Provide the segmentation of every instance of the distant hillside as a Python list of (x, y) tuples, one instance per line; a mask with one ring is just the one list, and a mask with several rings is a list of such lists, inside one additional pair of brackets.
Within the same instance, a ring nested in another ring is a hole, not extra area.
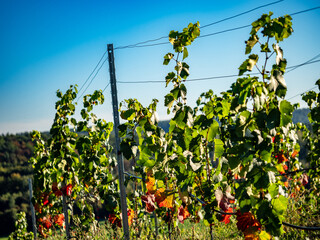
[(302, 123), (306, 124), (310, 124), (308, 117), (308, 112), (309, 114), (310, 110), (306, 108), (301, 108), (303, 109), (298, 109), (293, 112), (293, 119), (292, 119), (295, 124), (299, 122)]
[(158, 126), (162, 128), (165, 132), (169, 132), (169, 129), (170, 125), (169, 124), (170, 120), (166, 120), (164, 121), (160, 121), (158, 124)]
[[(30, 212), (29, 206), (28, 183), (28, 178), (32, 177), (33, 171), (31, 166), (28, 162), (28, 159), (33, 155), (33, 144), (29, 133), (23, 133), (25, 134), (9, 135), (10, 134), (0, 136), (0, 236), (6, 236), (14, 230), (14, 225), (16, 214), (18, 211)], [(30, 215), (28, 217), (30, 220)]]

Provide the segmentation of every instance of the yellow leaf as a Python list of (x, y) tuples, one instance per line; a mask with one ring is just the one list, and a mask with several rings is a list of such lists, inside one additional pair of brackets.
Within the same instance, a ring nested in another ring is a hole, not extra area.
[(150, 194), (154, 194), (156, 192), (155, 179), (154, 177), (150, 176), (148, 176), (146, 182), (146, 186), (147, 190)]
[(259, 239), (262, 240), (268, 240), (272, 239), (272, 236), (268, 233), (265, 231), (261, 231), (259, 235)]
[(170, 194), (172, 195), (167, 195), (165, 199), (163, 200), (165, 201), (160, 202), (159, 207), (163, 207), (172, 208), (173, 206), (173, 200), (174, 194)]
[(172, 208), (173, 206), (174, 198), (174, 194), (166, 192), (164, 188), (160, 188), (160, 190), (159, 188), (155, 194), (155, 200), (157, 203), (159, 207), (163, 207)]

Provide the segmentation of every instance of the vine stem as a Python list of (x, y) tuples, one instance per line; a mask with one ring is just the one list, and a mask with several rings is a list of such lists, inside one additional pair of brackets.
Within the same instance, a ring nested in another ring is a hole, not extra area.
[(207, 151), (207, 147), (208, 137), (209, 131), (208, 129), (207, 133), (205, 145), (206, 162), (207, 168), (207, 177), (209, 185), (211, 184), (211, 180), (210, 175), (211, 177), (210, 165), (208, 156)]
[[(269, 53), (265, 52), (266, 57), (264, 66), (262, 70), (262, 77), (264, 84), (265, 82), (265, 77), (266, 67), (269, 57), (268, 58), (268, 54)], [(268, 45), (270, 37), (268, 37), (267, 40), (266, 44)]]

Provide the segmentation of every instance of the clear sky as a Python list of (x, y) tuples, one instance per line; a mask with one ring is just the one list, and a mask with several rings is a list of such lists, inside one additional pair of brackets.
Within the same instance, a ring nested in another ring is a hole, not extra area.
[[(168, 35), (170, 30), (180, 30), (191, 22), (199, 21), (202, 26), (275, 1), (271, 0), (253, 1), (211, 1), (202, 0), (194, 1), (124, 1), (46, 0), (1, 0), (0, 5), (0, 27), (1, 31), (0, 44), (0, 133), (14, 133), (34, 130), (45, 131), (50, 129), (55, 113), (56, 89), (64, 91), (71, 85), (77, 84), (81, 87), (100, 59), (109, 43), (114, 43), (114, 48)], [(160, 119), (168, 119), (163, 103), (164, 96), (171, 88), (165, 88), (165, 83), (129, 84), (120, 81), (136, 81), (163, 80), (167, 72), (171, 71), (173, 66), (162, 66), (163, 55), (172, 50), (168, 44), (151, 47), (119, 49), (115, 51), (115, 59), (119, 102), (127, 98), (136, 98), (146, 105), (154, 98), (159, 99), (159, 111)], [(244, 42), (249, 37), (250, 27), (198, 39), (189, 48), (189, 57), (187, 61), (190, 66), (190, 79), (237, 74), (239, 65), (246, 59)], [(281, 44), (289, 67), (306, 62), (320, 53), (319, 37), (320, 9), (293, 16), (293, 35)], [(264, 13), (273, 12), (275, 17), (320, 6), (320, 0), (285, 0), (279, 3), (255, 10), (247, 14), (201, 29), (201, 35), (213, 33), (250, 24)], [(313, 87), (316, 80), (320, 78), (320, 62), (303, 66), (285, 75), (288, 88), (287, 98), (294, 102), (301, 102), (301, 97), (292, 97)], [(216, 93), (228, 90), (231, 84), (237, 78), (222, 78), (203, 81), (187, 82), (189, 104), (193, 106), (196, 99), (203, 92), (211, 89)], [(104, 64), (96, 77), (85, 93), (90, 93), (97, 89), (104, 89), (109, 82), (108, 64)], [(99, 117), (112, 121), (112, 113), (110, 93), (110, 86), (105, 91), (106, 103), (95, 111)], [(167, 41), (163, 39), (155, 43)]]

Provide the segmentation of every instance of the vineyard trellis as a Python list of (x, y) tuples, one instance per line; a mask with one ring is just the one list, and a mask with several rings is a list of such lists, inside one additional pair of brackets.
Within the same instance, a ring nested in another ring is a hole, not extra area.
[[(299, 148), (295, 136), (289, 135), (296, 129), (291, 123), (290, 116), (294, 108), (288, 101), (282, 100), (286, 93), (286, 86), (283, 76), (286, 66), (286, 61), (283, 57), (283, 50), (279, 47), (278, 43), (291, 35), (291, 16), (286, 16), (271, 20), (272, 13), (264, 15), (258, 20), (252, 24), (251, 36), (246, 43), (246, 54), (250, 54), (255, 44), (259, 43), (262, 51), (266, 56), (262, 70), (258, 69), (262, 78), (262, 82), (249, 76), (238, 80), (232, 87), (232, 91), (223, 93), (223, 98), (215, 97), (211, 91), (200, 96), (212, 101), (202, 103), (204, 107), (192, 109), (186, 105), (186, 89), (183, 82), (189, 76), (189, 67), (186, 63), (179, 60), (179, 54), (183, 55), (183, 60), (189, 55), (186, 47), (199, 35), (194, 29), (196, 24), (191, 24), (181, 33), (172, 31), (169, 35), (169, 40), (172, 44), (177, 55), (175, 59), (173, 52), (165, 55), (164, 64), (166, 65), (172, 60), (176, 61), (175, 72), (170, 72), (166, 78), (166, 85), (172, 81), (174, 88), (165, 97), (165, 104), (168, 108), (168, 113), (172, 108), (175, 116), (171, 119), (169, 134), (171, 138), (175, 140), (173, 154), (162, 153), (166, 156), (161, 156), (161, 148), (157, 147), (159, 140), (169, 145), (171, 139), (161, 137), (154, 120), (155, 101), (147, 108), (143, 108), (135, 98), (124, 101), (127, 109), (122, 111), (122, 118), (128, 121), (123, 127), (123, 136), (128, 136), (122, 141), (123, 152), (128, 159), (136, 157), (133, 149), (138, 148), (140, 155), (147, 155), (139, 158), (141, 165), (152, 168), (158, 182), (165, 182), (168, 190), (168, 181), (175, 186), (182, 186), (189, 191), (194, 191), (188, 181), (191, 176), (181, 173), (186, 168), (194, 172), (203, 167), (202, 176), (206, 176), (205, 184), (211, 184), (211, 172), (209, 160), (207, 155), (211, 151), (205, 150), (205, 156), (197, 155), (204, 162), (192, 162), (196, 159), (190, 146), (197, 135), (201, 135), (200, 141), (194, 145), (207, 147), (212, 142), (212, 151), (222, 159), (228, 159), (229, 167), (243, 177), (248, 173), (249, 181), (245, 181), (247, 186), (240, 182), (237, 187), (240, 194), (236, 192), (236, 197), (246, 203), (241, 207), (245, 212), (253, 210), (258, 216), (259, 221), (264, 221), (265, 229), (273, 235), (280, 235), (283, 215), (287, 204), (287, 199), (278, 193), (279, 181), (276, 185), (276, 173), (288, 165), (284, 163), (291, 151), (291, 162), (297, 164), (296, 156)], [(217, 201), (210, 199), (215, 194), (208, 189), (208, 197), (205, 192), (194, 198), (208, 198), (205, 210), (211, 225), (214, 208)], [(239, 75), (252, 70), (260, 57), (256, 54), (251, 54), (247, 60), (239, 67)], [(254, 186), (261, 199), (255, 199), (258, 205), (252, 201), (244, 189), (250, 186), (252, 192)], [(275, 52), (277, 62), (272, 67), (271, 71), (266, 70), (267, 62)], [(266, 43), (260, 43), (257, 32), (262, 29), (262, 35), (267, 38)], [(203, 127), (204, 131), (199, 133), (198, 129), (195, 129), (196, 121), (202, 116), (199, 126)], [(246, 105), (251, 97), (253, 102), (253, 111), (249, 112)], [(274, 51), (269, 50), (269, 41), (272, 37), (277, 41), (272, 46)], [(199, 109), (210, 116), (199, 115), (200, 117), (195, 114)], [(223, 154), (225, 145), (229, 147), (229, 154)], [(139, 136), (139, 144), (134, 138), (135, 130)], [(240, 147), (230, 143), (230, 136), (237, 143)], [(287, 141), (286, 145), (281, 143), (284, 137)], [(268, 192), (270, 200), (261, 196), (266, 195)], [(247, 155), (248, 150), (250, 155), (240, 156), (244, 151)], [(260, 230), (261, 225), (257, 225), (255, 230)], [(264, 140), (265, 136), (269, 136), (269, 141)], [(242, 172), (238, 167), (247, 168)], [(242, 133), (237, 132), (237, 128), (242, 129)], [(162, 175), (156, 171), (166, 171)], [(236, 113), (231, 117), (230, 110)], [(226, 189), (226, 186), (220, 185), (221, 189)], [(218, 119), (219, 123), (213, 118), (215, 115)], [(262, 230), (259, 234), (266, 235)], [(217, 134), (221, 139), (215, 139)], [(176, 160), (170, 165), (170, 160)], [(276, 214), (271, 210), (276, 208)], [(251, 136), (247, 136), (248, 129)], [(147, 195), (151, 195), (148, 188)], [(221, 108), (215, 111), (214, 107)], [(152, 142), (147, 144), (146, 139)], [(257, 148), (252, 152), (252, 147)], [(168, 174), (172, 179), (167, 179)], [(198, 105), (202, 105), (200, 99)], [(225, 127), (230, 131), (224, 131)], [(243, 164), (242, 158), (247, 164)], [(273, 158), (278, 162), (272, 162)], [(219, 168), (217, 175), (221, 173)], [(253, 224), (258, 223), (254, 219)], [(142, 132), (146, 135), (141, 137)], [(266, 122), (262, 120), (266, 117)], [(232, 137), (230, 132), (234, 132)], [(242, 197), (247, 194), (247, 198)], [(243, 231), (245, 235), (246, 227)], [(270, 83), (266, 84), (267, 79)], [(258, 157), (259, 161), (254, 157)]]
[[(114, 155), (119, 155), (119, 151), (113, 152), (109, 140), (113, 125), (104, 121), (91, 112), (94, 106), (104, 102), (102, 91), (97, 91), (83, 97), (82, 119), (78, 121), (74, 118), (77, 87), (72, 85), (63, 95), (58, 89), (57, 94), (56, 113), (48, 141), (42, 139), (40, 133), (35, 131), (33, 135), (35, 142), (35, 156), (31, 159), (34, 169), (34, 191), (33, 204), (37, 212), (38, 232), (44, 238), (55, 233), (65, 225), (67, 239), (74, 237), (80, 239), (85, 236), (93, 236), (98, 226), (93, 209), (92, 204), (98, 201), (103, 201), (109, 213), (108, 219), (114, 228), (126, 225), (133, 226), (135, 238), (139, 236), (141, 217), (145, 212), (153, 214), (158, 235), (158, 219), (166, 223), (170, 240), (178, 219), (182, 224), (187, 218), (194, 223), (202, 219), (210, 229), (211, 240), (213, 237), (213, 229), (215, 221), (230, 222), (228, 216), (236, 215), (238, 230), (242, 232), (244, 237), (255, 239), (269, 239), (273, 236), (279, 236), (284, 233), (283, 225), (306, 230), (319, 230), (319, 227), (309, 227), (295, 226), (284, 221), (289, 198), (284, 192), (286, 187), (282, 177), (308, 170), (308, 174), (312, 181), (311, 188), (318, 192), (320, 181), (318, 173), (319, 164), (318, 131), (320, 127), (320, 95), (312, 91), (305, 94), (303, 98), (311, 109), (310, 118), (313, 128), (313, 135), (301, 124), (296, 125), (292, 124), (292, 112), (297, 106), (284, 99), (287, 87), (283, 76), (286, 71), (286, 61), (279, 43), (290, 36), (292, 32), (292, 23), (289, 15), (272, 19), (272, 12), (253, 22), (249, 38), (246, 42), (245, 52), (248, 57), (239, 68), (239, 77), (230, 89), (218, 96), (210, 90), (199, 97), (194, 108), (187, 105), (187, 89), (184, 83), (189, 75), (189, 66), (185, 61), (188, 57), (187, 47), (201, 35), (199, 23), (189, 24), (182, 32), (174, 31), (169, 32), (169, 40), (175, 52), (164, 55), (164, 66), (174, 62), (174, 70), (165, 77), (166, 87), (172, 85), (172, 89), (164, 98), (168, 113), (173, 113), (168, 133), (158, 126), (158, 117), (156, 111), (158, 100), (154, 99), (148, 107), (144, 107), (135, 99), (128, 99), (120, 104), (120, 116), (125, 122), (118, 127), (121, 139), (120, 151), (125, 158), (133, 162), (133, 173), (124, 172), (130, 179), (134, 178), (134, 193), (126, 198), (128, 205), (127, 210), (120, 206), (120, 185), (115, 181), (116, 163)], [(310, 146), (310, 168), (302, 169), (298, 160), (299, 146), (296, 132), (302, 130)], [(252, 71), (255, 66), (261, 76), (243, 75)], [(272, 57), (274, 62), (270, 70), (266, 68)], [(263, 62), (261, 69), (256, 65), (261, 58)], [(320, 90), (320, 79), (316, 83)], [(258, 48), (256, 55), (251, 53)], [(125, 239), (129, 237), (125, 232)]]

